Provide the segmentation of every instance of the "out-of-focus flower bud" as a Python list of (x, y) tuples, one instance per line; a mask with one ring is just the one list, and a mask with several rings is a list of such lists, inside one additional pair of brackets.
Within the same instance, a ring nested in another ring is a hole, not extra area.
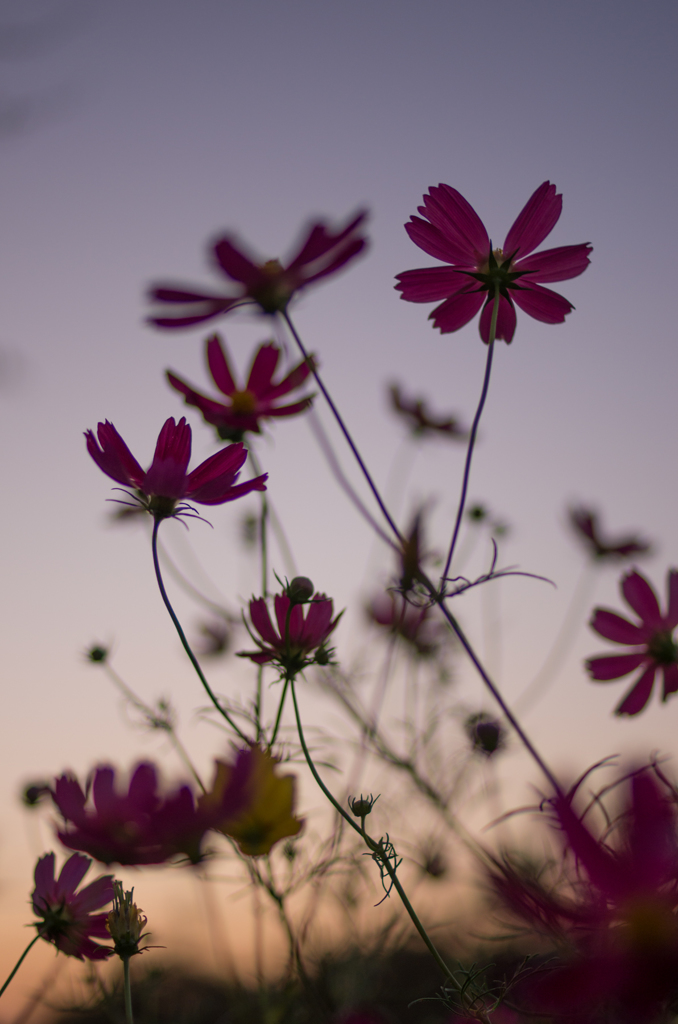
[(52, 791), (50, 785), (43, 781), (38, 781), (30, 783), (23, 788), (21, 795), (21, 800), (25, 807), (34, 808), (51, 795)]
[(313, 597), (315, 589), (311, 580), (307, 577), (299, 576), (292, 579), (286, 588), (286, 593), (289, 598), (292, 605), (303, 604), (308, 602)]
[(505, 745), (505, 732), (499, 721), (483, 711), (472, 715), (466, 720), (464, 728), (475, 750), (487, 757), (492, 756)]
[(109, 654), (109, 649), (101, 645), (94, 645), (86, 651), (86, 656), (89, 661), (93, 663), (102, 663), (106, 662)]

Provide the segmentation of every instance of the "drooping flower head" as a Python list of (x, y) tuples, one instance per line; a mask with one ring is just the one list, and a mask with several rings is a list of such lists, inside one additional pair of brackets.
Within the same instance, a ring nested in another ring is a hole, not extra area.
[(651, 545), (636, 534), (630, 534), (614, 539), (605, 536), (600, 529), (598, 513), (586, 507), (576, 507), (569, 510), (570, 522), (577, 535), (582, 539), (593, 558), (599, 561), (621, 560), (636, 555), (647, 554), (651, 549)]
[(367, 215), (361, 211), (345, 226), (334, 231), (321, 221), (312, 224), (296, 253), (285, 267), (277, 258), (261, 262), (248, 255), (232, 236), (224, 236), (215, 243), (212, 250), (216, 268), (239, 286), (234, 293), (227, 295), (167, 285), (153, 286), (150, 292), (150, 300), (173, 308), (169, 315), (150, 317), (149, 322), (163, 328), (187, 327), (210, 319), (244, 305), (256, 305), (266, 315), (285, 311), (292, 296), (307, 285), (334, 273), (363, 251), (367, 243), (359, 231)]
[(209, 505), (222, 504), (236, 499), (256, 490), (265, 490), (267, 473), (240, 484), (235, 483), (248, 454), (241, 443), (232, 444), (213, 455), (190, 473), (187, 472), (191, 453), (191, 429), (183, 417), (177, 424), (173, 418), (168, 418), (159, 434), (153, 461), (148, 471), (143, 470), (113, 425), (107, 421), (98, 424), (96, 439), (91, 429), (85, 433), (88, 452), (102, 471), (117, 482), (135, 489), (137, 501), (158, 520), (180, 514), (183, 509), (178, 503), (186, 499)]
[[(249, 856), (261, 856), (269, 853), (275, 843), (284, 838), (297, 835), (303, 826), (303, 821), (295, 816), (296, 780), (292, 775), (279, 776), (275, 770), (280, 761), (269, 752), (256, 745), (239, 751), (233, 764), (216, 759), (214, 780), (211, 790), (199, 799), (199, 808), (214, 821), (214, 828), (235, 840), (243, 853)], [(234, 788), (243, 793), (240, 809), (235, 809), (228, 795)]]
[(495, 288), (499, 287), (500, 299), (495, 339), (511, 342), (516, 328), (515, 304), (533, 318), (548, 324), (561, 323), (573, 307), (569, 301), (542, 285), (575, 277), (586, 269), (592, 247), (588, 244), (570, 245), (534, 253), (559, 220), (563, 198), (547, 180), (534, 192), (508, 232), (502, 248), (494, 250), (485, 227), (475, 211), (459, 192), (445, 184), (431, 187), (418, 210), (422, 217), (413, 217), (405, 227), (412, 241), (429, 254), (449, 265), (408, 271), (396, 275), (402, 299), (421, 303), (444, 300), (429, 316), (442, 334), (457, 331), (472, 319), (484, 305), (480, 320), (480, 337), (488, 343)]
[(55, 877), (55, 854), (51, 853), (39, 858), (35, 870), (35, 888), (32, 894), (32, 908), (39, 920), (35, 925), (45, 940), (52, 943), (65, 954), (81, 959), (100, 960), (110, 956), (110, 949), (96, 944), (91, 938), (109, 938), (106, 923), (107, 913), (91, 913), (111, 902), (113, 898), (112, 876), (103, 876), (76, 892), (91, 863), (90, 858), (75, 852), (64, 864), (58, 877)]
[(240, 442), (247, 431), (260, 434), (260, 419), (287, 417), (304, 411), (312, 403), (312, 396), (305, 396), (291, 404), (282, 406), (275, 403), (279, 398), (301, 387), (311, 372), (312, 367), (307, 360), (297, 365), (281, 380), (274, 383), (273, 379), (282, 351), (273, 343), (262, 344), (255, 354), (246, 385), (240, 389), (235, 383), (224, 344), (217, 335), (212, 335), (205, 344), (208, 367), (215, 384), (228, 399), (228, 403), (218, 402), (202, 394), (171, 372), (166, 372), (169, 383), (185, 397), (186, 404), (198, 408), (206, 422), (214, 426), (220, 439)]
[[(251, 635), (260, 650), (248, 652), (238, 652), (240, 657), (246, 657), (258, 664), (273, 664), (279, 666), (286, 676), (292, 677), (311, 664), (327, 665), (332, 655), (326, 646), (329, 637), (339, 621), (342, 613), (333, 618), (333, 601), (322, 593), (309, 594), (302, 600), (294, 600), (288, 593), (275, 595), (274, 602), (277, 629), (272, 623), (265, 598), (252, 598), (250, 602), (250, 621), (261, 638)], [(302, 606), (307, 602), (306, 615)]]
[(391, 406), (396, 413), (407, 421), (409, 427), (415, 437), (432, 436), (442, 436), (454, 440), (462, 441), (468, 439), (468, 431), (461, 426), (457, 418), (453, 416), (442, 417), (433, 415), (429, 412), (423, 399), (406, 399), (397, 384), (392, 384), (389, 389)]
[(625, 677), (637, 669), (643, 670), (616, 710), (616, 715), (634, 715), (642, 711), (650, 699), (657, 672), (661, 671), (663, 679), (662, 701), (666, 701), (669, 696), (678, 690), (678, 646), (673, 635), (678, 623), (678, 570), (670, 570), (667, 577), (667, 612), (662, 614), (655, 592), (645, 577), (635, 570), (621, 578), (621, 589), (623, 597), (640, 619), (638, 623), (631, 622), (613, 611), (602, 608), (595, 609), (590, 625), (600, 636), (608, 640), (635, 648), (630, 653), (589, 658), (586, 664), (591, 677), (597, 681), (609, 681)]

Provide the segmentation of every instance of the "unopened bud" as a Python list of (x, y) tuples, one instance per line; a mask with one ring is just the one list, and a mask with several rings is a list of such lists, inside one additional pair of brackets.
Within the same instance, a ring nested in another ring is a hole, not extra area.
[(108, 649), (100, 645), (95, 645), (88, 649), (87, 654), (88, 660), (94, 663), (102, 663), (106, 661), (109, 653)]
[(46, 797), (50, 796), (52, 791), (50, 785), (44, 782), (34, 782), (27, 785), (23, 790), (21, 796), (22, 803), (27, 807), (34, 807), (41, 803)]
[(466, 721), (465, 726), (466, 732), (473, 745), (474, 749), (488, 757), (494, 754), (503, 747), (505, 741), (504, 730), (499, 721), (493, 718), (484, 712), (480, 712), (470, 716)]
[(378, 795), (375, 799), (371, 794), (365, 797), (361, 793), (360, 797), (349, 798), (349, 807), (354, 816), (363, 819), (370, 814), (374, 805), (378, 799)]
[(314, 585), (310, 579), (302, 576), (298, 576), (293, 578), (286, 588), (286, 593), (290, 600), (292, 605), (295, 605), (307, 603), (312, 598), (315, 591)]

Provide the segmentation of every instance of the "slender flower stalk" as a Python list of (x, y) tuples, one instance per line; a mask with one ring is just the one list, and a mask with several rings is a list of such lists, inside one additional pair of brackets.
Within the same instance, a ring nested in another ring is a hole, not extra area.
[(472, 459), (476, 441), (478, 428), (488, 393), (494, 352), (499, 306), (501, 298), (499, 284), (496, 283), (488, 343), (488, 348), (485, 373), (480, 398), (471, 429), (469, 438), (460, 499), (455, 524), (445, 565), (442, 576), (443, 581), (448, 575), (463, 518), (467, 495)]
[[(317, 384), (326, 400), (338, 425), (341, 430), (386, 521), (397, 539), (402, 542), (402, 537), (382, 498), (378, 489), (362, 458), (358, 449), (339, 411), (329, 393), (314, 364), (312, 372)], [(294, 325), (288, 312), (285, 310), (281, 313), (297, 345), (305, 360), (309, 361), (310, 357)]]
[(2, 996), (15, 976), (24, 960), (30, 951), (40, 938), (42, 938), (45, 930), (43, 928), (30, 942), (19, 958), (17, 962), (2, 986), (0, 989), (0, 997)]
[(185, 651), (194, 669), (214, 706), (225, 719), (241, 740), (249, 742), (247, 737), (219, 701), (210, 686), (189, 643), (184, 631), (167, 595), (162, 576), (158, 554), (158, 531), (161, 520), (157, 518), (154, 521), (152, 537), (152, 552), (156, 577), (163, 601), (171, 618)]
[[(317, 770), (306, 743), (296, 694), (294, 677), (289, 680), (299, 738), (308, 767), (320, 789), (341, 817), (363, 840), (375, 859), (387, 874), (413, 924), (435, 961), (451, 984), (460, 992), (462, 988), (454, 973), (448, 966), (434, 944), (411, 904), (397, 874), (397, 868), (386, 855), (383, 840), (377, 841), (367, 834), (364, 828), (364, 815), (361, 819), (361, 825), (358, 825), (339, 803), (324, 783)], [(490, 1024), (486, 1014), (480, 1010), (477, 1018), (486, 1024)]]

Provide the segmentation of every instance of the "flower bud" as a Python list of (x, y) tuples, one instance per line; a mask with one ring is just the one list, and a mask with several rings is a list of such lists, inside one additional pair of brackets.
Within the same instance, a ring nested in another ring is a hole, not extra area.
[(295, 605), (307, 603), (313, 596), (315, 588), (311, 580), (307, 577), (299, 576), (293, 578), (286, 588), (286, 593), (289, 598), (292, 605)]
[(123, 959), (127, 959), (131, 956), (142, 952), (139, 945), (147, 919), (133, 901), (133, 890), (124, 892), (122, 882), (114, 879), (114, 907), (107, 916), (106, 926), (114, 942), (114, 952)]
[(87, 659), (93, 663), (102, 663), (106, 662), (109, 653), (108, 649), (100, 645), (93, 645), (87, 652)]
[(45, 782), (32, 782), (25, 786), (21, 794), (21, 800), (25, 807), (34, 807), (41, 803), (46, 798), (51, 795), (52, 791), (50, 785)]
[(487, 757), (491, 756), (503, 747), (505, 742), (505, 734), (500, 722), (483, 711), (470, 716), (466, 721), (464, 728), (473, 745), (474, 749)]
[(348, 803), (350, 809), (354, 816), (363, 819), (371, 812), (374, 805), (378, 799), (378, 795), (375, 799), (371, 794), (365, 798), (361, 793), (360, 797), (349, 798)]

